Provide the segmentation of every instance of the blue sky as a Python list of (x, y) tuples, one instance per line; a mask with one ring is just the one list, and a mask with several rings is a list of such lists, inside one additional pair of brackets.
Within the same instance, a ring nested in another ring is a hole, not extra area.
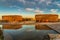
[(46, 14), (53, 13), (60, 14), (60, 0), (0, 0), (0, 14), (3, 15), (11, 14), (15, 14), (18, 15), (16, 14), (21, 15), (25, 17), (32, 17), (36, 14), (38, 13), (43, 14), (41, 13)]

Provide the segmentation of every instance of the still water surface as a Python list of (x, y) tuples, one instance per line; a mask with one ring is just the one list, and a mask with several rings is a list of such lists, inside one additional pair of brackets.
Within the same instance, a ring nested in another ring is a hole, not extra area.
[(22, 28), (18, 29), (14, 30), (16, 29), (8, 30), (10, 29), (5, 29), (3, 30), (4, 40), (43, 40), (46, 35), (49, 34), (57, 34), (57, 32), (53, 30), (37, 30), (35, 29), (35, 25), (22, 25)]

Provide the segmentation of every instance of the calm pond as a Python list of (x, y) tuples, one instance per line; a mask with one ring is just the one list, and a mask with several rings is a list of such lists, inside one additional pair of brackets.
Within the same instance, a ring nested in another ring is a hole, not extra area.
[[(51, 29), (47, 30), (43, 29), (45, 30), (40, 30), (41, 28), (40, 29), (36, 29), (36, 25), (22, 25), (22, 28), (16, 29), (3, 29), (3, 32), (4, 40), (45, 40), (45, 36), (49, 34), (57, 34), (57, 32)], [(49, 40), (49, 38), (47, 39), (46, 37), (46, 40)], [(13, 25), (13, 27), (14, 27), (14, 26)], [(38, 27), (39, 27), (39, 26), (38, 25)]]

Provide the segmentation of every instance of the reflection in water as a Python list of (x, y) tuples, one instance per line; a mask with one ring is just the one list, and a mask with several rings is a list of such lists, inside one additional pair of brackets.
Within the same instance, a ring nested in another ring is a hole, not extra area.
[[(36, 30), (36, 25), (22, 25), (22, 28), (20, 29), (15, 30), (11, 30), (7, 29), (8, 30), (5, 29), (3, 30), (4, 40), (43, 40), (47, 34), (48, 35), (50, 33), (56, 34), (57, 32), (53, 30), (49, 29), (51, 30)], [(13, 27), (17, 27), (15, 25), (11, 26), (10, 24), (9, 28), (10, 26)], [(45, 39), (48, 40), (50, 38)], [(8, 26), (7, 25), (7, 27), (8, 27)]]
[(12, 25), (8, 24), (9, 25), (5, 24), (7, 25), (2, 25), (3, 29), (17, 29), (22, 28), (22, 25), (18, 24), (10, 24)]
[(36, 26), (35, 24), (35, 29), (38, 30), (51, 30), (51, 28), (50, 28), (46, 25), (41, 24), (43, 25), (38, 24)]

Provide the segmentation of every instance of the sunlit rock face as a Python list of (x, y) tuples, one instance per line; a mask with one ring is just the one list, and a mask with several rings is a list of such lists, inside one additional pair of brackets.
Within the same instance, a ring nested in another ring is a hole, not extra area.
[(10, 24), (6, 25), (2, 25), (3, 29), (17, 29), (22, 28), (22, 25), (18, 24), (14, 24), (8, 25)]
[(22, 16), (18, 15), (4, 15), (3, 17), (2, 15), (2, 20), (6, 20), (11, 23), (12, 21), (12, 23), (15, 22), (16, 23), (17, 22), (21, 22), (22, 20)]
[(36, 15), (35, 16), (36, 22), (57, 22), (58, 20), (58, 15), (56, 14), (38, 14)]
[(41, 25), (37, 24), (39, 25), (35, 25), (35, 29), (40, 30), (53, 30), (50, 28), (46, 25)]

